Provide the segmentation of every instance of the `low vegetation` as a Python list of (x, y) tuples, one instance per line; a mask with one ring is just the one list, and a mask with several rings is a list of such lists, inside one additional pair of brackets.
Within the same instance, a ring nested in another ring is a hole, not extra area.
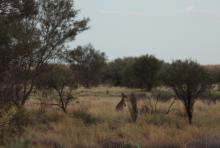
[[(40, 110), (40, 106), (37, 100), (32, 99), (26, 104), (25, 108), (28, 113), (29, 119), (23, 128), (24, 130), (20, 136), (9, 136), (10, 139), (6, 145), (8, 147), (14, 147), (18, 146), (23, 147), (179, 147), (192, 146), (199, 147), (204, 144), (215, 147), (219, 146), (220, 135), (219, 134), (220, 129), (219, 125), (220, 121), (220, 102), (208, 104), (204, 101), (200, 100), (196, 100), (194, 107), (194, 115), (193, 124), (189, 125), (186, 117), (184, 106), (181, 102), (177, 100), (169, 114), (165, 114), (172, 100), (159, 100), (157, 106), (157, 111), (153, 113), (147, 112), (139, 112), (147, 98), (137, 98), (138, 116), (136, 123), (132, 122), (128, 106), (125, 107), (123, 111), (118, 112), (114, 109), (121, 98), (120, 93), (125, 91), (138, 94), (142, 91), (122, 88), (118, 88), (98, 87), (100, 88), (86, 89), (79, 88), (76, 92), (80, 92), (78, 99), (72, 102), (69, 106), (69, 110), (68, 114), (64, 114), (60, 109), (55, 106), (50, 106), (44, 114)], [(109, 94), (106, 94), (106, 90), (108, 90)], [(18, 124), (12, 124), (13, 127)], [(19, 115), (24, 114), (20, 112)]]

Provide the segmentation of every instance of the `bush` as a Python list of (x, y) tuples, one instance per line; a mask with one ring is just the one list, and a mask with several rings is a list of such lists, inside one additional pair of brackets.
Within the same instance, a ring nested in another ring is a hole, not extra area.
[(196, 62), (191, 60), (184, 60), (186, 61), (176, 60), (178, 61), (174, 61), (167, 69), (166, 72), (166, 76), (164, 77), (164, 81), (166, 85), (172, 88), (178, 98), (179, 99), (183, 102), (188, 118), (189, 124), (193, 123), (192, 122), (193, 114), (193, 108), (195, 101), (199, 96), (200, 94), (206, 90), (210, 81), (208, 80), (210, 79), (208, 74), (206, 70), (200, 65)]
[(13, 108), (8, 111), (4, 113), (1, 114), (0, 123), (1, 128), (0, 129), (0, 144), (3, 145), (7, 143), (9, 143), (14, 140), (15, 137), (22, 134), (24, 131), (25, 127), (29, 125), (30, 123), (30, 116), (28, 112), (24, 109), (17, 109)]
[(102, 77), (102, 71), (104, 67), (106, 64), (106, 58), (105, 53), (101, 52), (97, 50), (90, 44), (83, 46), (79, 46), (75, 49), (69, 52), (68, 56), (68, 60), (71, 66), (70, 66), (77, 78), (76, 81), (80, 82), (78, 83), (80, 84), (87, 88), (100, 84)]
[(19, 109), (14, 115), (11, 121), (11, 124), (15, 126), (17, 130), (18, 129), (19, 131), (23, 131), (25, 127), (29, 125), (31, 123), (30, 118), (30, 114), (24, 109)]
[(145, 56), (141, 56), (135, 59), (134, 63), (130, 66), (126, 68), (124, 76), (126, 79), (125, 78), (125, 83), (127, 87), (132, 87), (141, 88), (146, 90), (149, 91), (155, 86), (156, 86), (159, 80), (159, 74), (162, 63), (162, 62), (155, 57), (151, 55), (143, 55)]
[[(53, 90), (55, 91), (56, 97), (56, 103), (52, 105), (55, 105), (62, 109), (63, 112), (67, 113), (67, 108), (70, 102), (77, 98), (72, 94), (73, 92), (72, 91), (77, 88), (76, 79), (73, 73), (68, 66), (64, 65), (52, 64), (44, 67), (43, 71), (36, 81), (35, 84), (38, 90), (41, 90), (44, 95), (45, 95), (44, 101), (47, 101), (46, 97), (49, 93), (44, 90), (46, 90), (50, 91)], [(45, 103), (47, 102), (42, 102), (42, 101), (40, 102)]]

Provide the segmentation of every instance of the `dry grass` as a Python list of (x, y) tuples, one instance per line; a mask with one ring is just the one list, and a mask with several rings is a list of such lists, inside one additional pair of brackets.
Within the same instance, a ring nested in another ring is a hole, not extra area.
[[(212, 104), (209, 105), (201, 101), (196, 101), (193, 122), (192, 126), (188, 125), (181, 102), (176, 102), (172, 111), (167, 116), (165, 113), (169, 106), (170, 102), (158, 102), (158, 112), (151, 114), (140, 114), (140, 115), (135, 123), (131, 122), (129, 112), (127, 108), (122, 112), (116, 112), (115, 109), (116, 104), (120, 101), (120, 92), (126, 92), (126, 93), (139, 91), (141, 90), (131, 90), (124, 88), (112, 88), (100, 87), (89, 90), (81, 89), (77, 91), (80, 93), (79, 99), (71, 104), (68, 115), (64, 115), (58, 108), (51, 108), (45, 113), (38, 113), (39, 106), (36, 105), (32, 99), (26, 106), (32, 112), (33, 119), (36, 123), (27, 127), (25, 132), (22, 137), (17, 138), (17, 142), (10, 146), (35, 147), (45, 148), (48, 147), (74, 147), (78, 148), (91, 147), (95, 148), (100, 147), (114, 148), (121, 147), (200, 147), (206, 145), (220, 147), (220, 103)], [(142, 105), (141, 99), (138, 103), (139, 107)]]

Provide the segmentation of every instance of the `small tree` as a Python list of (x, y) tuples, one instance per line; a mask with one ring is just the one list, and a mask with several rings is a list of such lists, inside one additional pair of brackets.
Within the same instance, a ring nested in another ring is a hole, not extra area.
[(132, 81), (134, 81), (136, 87), (143, 88), (149, 91), (156, 85), (159, 77), (159, 73), (161, 65), (161, 61), (160, 61), (155, 57), (151, 55), (143, 55), (145, 56), (138, 57), (130, 70), (131, 76), (132, 79), (136, 79)]
[(178, 60), (176, 61), (175, 61), (167, 68), (166, 73), (166, 77), (164, 77), (165, 83), (173, 89), (177, 97), (183, 102), (188, 118), (189, 124), (193, 123), (192, 122), (193, 112), (193, 106), (196, 98), (207, 88), (208, 80), (208, 75), (204, 68), (197, 63), (191, 60), (186, 60), (184, 61)]
[(72, 72), (67, 65), (49, 65), (44, 68), (44, 71), (37, 80), (35, 84), (40, 91), (43, 89), (51, 89), (55, 91), (59, 99), (57, 101), (59, 102), (51, 105), (55, 105), (59, 107), (63, 110), (63, 112), (67, 113), (67, 108), (70, 101), (76, 99), (76, 97), (72, 94), (73, 92), (72, 91), (77, 88), (76, 81), (74, 76)]
[(71, 65), (71, 68), (75, 74), (76, 74), (80, 84), (87, 88), (91, 86), (92, 85), (98, 85), (101, 80), (102, 70), (106, 63), (106, 58), (105, 53), (95, 50), (94, 47), (90, 44), (83, 46), (79, 46), (75, 49), (70, 52), (68, 56), (68, 60)]

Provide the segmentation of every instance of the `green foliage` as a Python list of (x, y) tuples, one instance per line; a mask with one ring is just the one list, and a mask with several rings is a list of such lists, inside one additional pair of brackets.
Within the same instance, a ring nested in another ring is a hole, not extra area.
[(109, 63), (107, 67), (106, 75), (105, 75), (108, 82), (110, 82), (115, 86), (124, 86), (136, 88), (142, 88), (148, 90), (150, 90), (159, 83), (159, 74), (162, 63), (162, 62), (153, 56), (151, 55), (145, 55), (135, 58), (129, 57), (131, 58), (118, 59), (114, 60), (114, 61)]
[(209, 78), (207, 73), (203, 67), (202, 67), (197, 63), (193, 61), (189, 60), (184, 61), (178, 60), (176, 61), (174, 61), (167, 69), (167, 75), (164, 80), (167, 85), (172, 87), (176, 89), (174, 90), (179, 98), (182, 99), (184, 94), (178, 93), (184, 91), (184, 89), (188, 89), (191, 91), (192, 95), (192, 97), (197, 97), (199, 93), (200, 93), (206, 89), (207, 87), (208, 82)]
[[(0, 96), (3, 96), (19, 107), (23, 106), (28, 99), (34, 87), (34, 81), (41, 72), (42, 67), (53, 59), (57, 59), (63, 55), (66, 48), (65, 46), (69, 41), (73, 41), (78, 34), (84, 30), (88, 29), (87, 25), (88, 19), (76, 19), (78, 12), (75, 8), (72, 0), (55, 0), (51, 1), (45, 0), (38, 1), (30, 0), (3, 1), (0, 2), (0, 7), (11, 6), (11, 9), (4, 8), (0, 19), (0, 25), (1, 29), (0, 34), (0, 61), (4, 68), (0, 66), (0, 76), (4, 78), (0, 87), (0, 93), (7, 92), (1, 95)], [(4, 10), (9, 12), (5, 14)]]
[(3, 112), (1, 112), (0, 123), (0, 144), (3, 145), (12, 141), (16, 136), (21, 135), (24, 131), (25, 127), (30, 124), (30, 115), (27, 111), (23, 109), (19, 109), (11, 108), (10, 110)]
[(104, 81), (109, 83), (113, 85), (114, 86), (123, 86), (127, 85), (131, 86), (130, 82), (127, 82), (129, 76), (130, 76), (128, 68), (132, 66), (135, 61), (135, 58), (131, 57), (127, 57), (129, 58), (118, 59), (114, 59), (116, 60), (109, 62), (105, 68), (104, 75)]
[(52, 64), (44, 67), (41, 74), (35, 82), (36, 87), (41, 91), (45, 89), (51, 89), (55, 91), (58, 99), (56, 100), (58, 103), (52, 105), (56, 105), (59, 107), (66, 113), (67, 111), (67, 107), (70, 102), (71, 101), (77, 98), (74, 96), (72, 91), (78, 87), (76, 83), (76, 79), (74, 74), (73, 73), (67, 65), (58, 65), (54, 64), (53, 66)]
[(201, 93), (205, 91), (208, 85), (209, 78), (207, 73), (204, 68), (197, 63), (193, 61), (189, 60), (181, 61), (182, 60), (177, 60), (172, 63), (167, 69), (166, 73), (166, 77), (164, 77), (165, 84), (171, 87), (174, 91), (177, 97), (183, 102), (188, 116), (189, 121), (190, 125), (192, 122), (193, 110), (193, 106), (196, 98), (198, 98)]
[(94, 49), (94, 47), (90, 44), (83, 46), (79, 46), (75, 49), (69, 52), (68, 59), (69, 62), (73, 71), (77, 77), (79, 83), (85, 87), (90, 87), (90, 86), (99, 84), (101, 80), (102, 71), (106, 63), (106, 57), (104, 53)]
[[(36, 1), (32, 0), (1, 0), (1, 4), (0, 7), (1, 13), (0, 11), (1, 16), (2, 16), (15, 19), (19, 19), (23, 17), (29, 17), (35, 15), (37, 12), (36, 5)], [(10, 8), (6, 7), (8, 6), (13, 6)]]
[(209, 66), (205, 67), (205, 68), (209, 74), (210, 76), (210, 80), (213, 84), (217, 84), (220, 83), (220, 68), (217, 66)]
[(19, 108), (16, 112), (13, 116), (13, 117), (10, 122), (11, 122), (11, 126), (12, 124), (18, 131), (19, 129), (19, 133), (21, 133), (27, 125), (29, 125), (31, 121), (30, 120), (30, 115), (26, 110), (21, 108), (20, 110)]
[[(0, 81), (1, 79), (0, 88), (0, 96), (3, 100), (8, 102), (12, 102), (17, 105), (22, 103), (21, 98), (25, 98), (26, 92), (26, 88), (23, 92), (24, 96), (21, 96), (20, 93), (22, 91), (22, 87), (24, 83), (31, 75), (31, 71), (27, 72), (27, 68), (25, 64), (27, 64), (29, 59), (27, 58), (32, 52), (34, 50), (39, 47), (38, 43), (39, 39), (37, 36), (37, 31), (32, 25), (28, 23), (30, 17), (34, 17), (36, 15), (34, 12), (37, 6), (34, 1), (30, 0), (31, 1), (22, 0), (20, 1), (16, 0), (14, 1), (11, 0), (7, 1), (0, 1), (0, 5), (2, 12), (0, 19), (0, 25), (1, 29), (0, 34), (0, 64), (1, 62), (0, 71)], [(6, 8), (7, 4), (11, 6), (11, 10)], [(28, 4), (29, 9), (25, 8)], [(33, 62), (35, 61), (30, 61)]]
[(134, 73), (133, 73), (136, 78), (135, 77), (137, 87), (146, 89), (147, 90), (151, 90), (157, 83), (159, 76), (159, 72), (161, 67), (161, 63), (158, 59), (151, 55), (145, 55), (136, 59), (136, 61), (133, 66)]
[(43, 89), (48, 88), (48, 89), (52, 88), (56, 89), (60, 89), (63, 87), (77, 88), (76, 79), (74, 74), (67, 65), (49, 64), (51, 65), (47, 65), (42, 68), (42, 71), (37, 80), (36, 78), (35, 85), (36, 85), (38, 89)]

